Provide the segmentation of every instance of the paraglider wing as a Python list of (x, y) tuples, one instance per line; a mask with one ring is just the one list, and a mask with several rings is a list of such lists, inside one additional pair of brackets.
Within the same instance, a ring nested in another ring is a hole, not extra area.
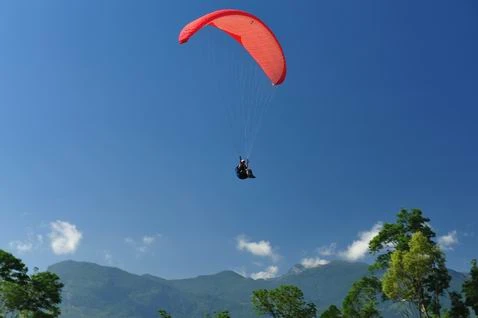
[(179, 40), (180, 44), (186, 43), (193, 35), (205, 26), (213, 26), (225, 32), (241, 44), (249, 53), (261, 68), (274, 85), (279, 85), (285, 80), (286, 74), (286, 63), (283, 51), (280, 44), (271, 29), (255, 16), (245, 11), (229, 9), (215, 11), (205, 15), (191, 22), (184, 27), (180, 33)]

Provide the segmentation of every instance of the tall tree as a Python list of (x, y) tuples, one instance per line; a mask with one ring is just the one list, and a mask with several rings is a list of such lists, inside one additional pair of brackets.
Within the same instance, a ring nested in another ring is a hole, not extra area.
[(421, 210), (417, 209), (408, 210), (402, 209), (397, 215), (397, 219), (395, 223), (385, 223), (383, 226), (381, 231), (370, 241), (369, 246), (370, 251), (373, 255), (384, 251), (384, 253), (378, 256), (373, 268), (374, 269), (386, 269), (390, 261), (391, 253), (396, 250), (405, 251), (409, 249), (409, 242), (413, 234), (420, 231), (433, 245), (435, 243), (431, 240), (436, 236), (429, 225), (430, 219), (423, 216)]
[(442, 257), (441, 252), (437, 246), (431, 243), (421, 232), (417, 232), (412, 235), (409, 245), (408, 251), (404, 251), (398, 250), (392, 253), (389, 266), (383, 277), (382, 286), (384, 292), (386, 296), (395, 301), (401, 302), (406, 301), (413, 303), (416, 307), (420, 316), (430, 317), (429, 312), (429, 308), (431, 297), (427, 292), (429, 278), (433, 275), (436, 262)]
[(317, 314), (317, 309), (314, 303), (307, 303), (304, 301), (303, 292), (298, 287), (290, 285), (283, 285), (271, 290), (263, 289), (256, 290), (253, 292), (252, 301), (254, 308), (259, 315), (269, 315), (275, 318), (314, 318)]
[(432, 265), (432, 270), (431, 274), (427, 277), (425, 283), (429, 297), (430, 301), (428, 307), (429, 311), (439, 318), (441, 310), (440, 298), (445, 292), (449, 286), (451, 278), (446, 267), (446, 262), (444, 254), (436, 247), (437, 250), (435, 256), (435, 260)]
[[(438, 249), (436, 242), (433, 240), (436, 235), (432, 230), (429, 224), (430, 219), (423, 216), (422, 211), (418, 209), (409, 210), (403, 209), (397, 214), (397, 221), (394, 223), (385, 223), (381, 231), (369, 242), (369, 248), (372, 254), (378, 254), (376, 261), (371, 267), (372, 270), (385, 270), (390, 267), (392, 254), (398, 251), (406, 253), (410, 248), (410, 242), (414, 234), (419, 233), (423, 236), (429, 245), (433, 246), (434, 250)], [(432, 268), (423, 285), (424, 289), (423, 297), (427, 312), (429, 312), (439, 316), (441, 308), (440, 302), (440, 298), (449, 286), (451, 278), (445, 265), (445, 254), (436, 252), (434, 261), (431, 265)]]
[(463, 291), (465, 295), (465, 304), (473, 309), (474, 313), (478, 316), (478, 270), (477, 261), (475, 258), (472, 262), (472, 266), (470, 272), (470, 277), (464, 282), (463, 287)]
[(377, 307), (378, 303), (377, 296), (381, 291), (381, 283), (379, 279), (373, 276), (368, 277), (366, 276), (354, 283), (348, 293), (343, 302), (343, 314), (345, 318), (377, 318), (381, 316)]

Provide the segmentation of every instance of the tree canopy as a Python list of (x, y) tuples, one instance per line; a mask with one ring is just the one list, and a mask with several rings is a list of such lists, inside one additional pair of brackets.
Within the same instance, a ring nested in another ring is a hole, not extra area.
[(463, 291), (466, 297), (465, 304), (473, 309), (474, 313), (478, 316), (478, 270), (477, 261), (475, 258), (472, 262), (472, 266), (470, 271), (470, 275), (469, 279), (464, 282), (463, 287)]
[(304, 301), (303, 292), (298, 287), (290, 285), (283, 285), (271, 290), (264, 289), (260, 289), (253, 292), (252, 302), (256, 312), (260, 315), (269, 315), (275, 318), (311, 318), (316, 317), (317, 311), (315, 304), (311, 303), (307, 303)]
[(56, 274), (49, 272), (38, 272), (36, 269), (30, 277), (28, 274), (28, 269), (21, 260), (16, 258), (11, 254), (0, 249), (0, 312), (13, 314), (18, 313), (35, 317), (50, 318), (58, 317), (61, 312), (59, 306), (61, 302), (61, 292), (63, 285)]

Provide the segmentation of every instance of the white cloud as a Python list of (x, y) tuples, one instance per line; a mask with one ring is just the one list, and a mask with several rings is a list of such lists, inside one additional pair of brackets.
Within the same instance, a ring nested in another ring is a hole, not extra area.
[(81, 232), (77, 229), (75, 225), (63, 221), (57, 220), (57, 221), (50, 223), (51, 232), (49, 233), (50, 243), (52, 249), (54, 254), (58, 255), (74, 253), (76, 251), (83, 236)]
[(14, 250), (18, 253), (26, 253), (32, 251), (33, 247), (33, 243), (26, 241), (25, 242), (21, 241), (13, 241), (9, 243), (10, 248)]
[(246, 251), (256, 256), (266, 257), (270, 257), (271, 259), (275, 261), (279, 259), (279, 255), (274, 252), (272, 247), (269, 241), (262, 240), (258, 242), (252, 242), (248, 240), (243, 236), (239, 236), (237, 239), (237, 249), (241, 251)]
[(245, 238), (241, 237), (239, 238), (238, 239), (237, 248), (240, 250), (245, 250), (255, 255), (260, 256), (268, 256), (272, 255), (272, 248), (270, 244), (270, 242), (262, 240), (263, 241), (255, 242), (248, 242)]
[(327, 246), (323, 246), (318, 248), (318, 253), (323, 256), (330, 256), (335, 255), (336, 251), (336, 243), (332, 243)]
[(270, 279), (276, 277), (277, 274), (279, 269), (278, 268), (277, 266), (270, 266), (264, 271), (263, 271), (251, 274), (251, 278), (255, 280), (260, 279)]
[(303, 266), (306, 268), (313, 268), (328, 264), (330, 262), (327, 260), (319, 258), (321, 257), (318, 257), (314, 258), (306, 258), (302, 259), (301, 264)]
[(457, 244), (458, 244), (457, 231), (452, 231), (445, 235), (438, 237), (438, 243), (440, 247), (444, 250), (453, 250), (453, 246)]
[(365, 257), (369, 250), (369, 243), (379, 232), (382, 228), (382, 223), (379, 222), (373, 226), (371, 230), (359, 233), (359, 239), (354, 241), (348, 246), (346, 250), (339, 253), (341, 257), (349, 261), (356, 261)]

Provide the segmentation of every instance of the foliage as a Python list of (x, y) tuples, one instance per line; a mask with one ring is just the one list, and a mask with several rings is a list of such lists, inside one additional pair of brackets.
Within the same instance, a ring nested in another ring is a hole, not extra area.
[(381, 317), (377, 307), (378, 303), (377, 296), (381, 291), (381, 283), (379, 279), (373, 276), (368, 277), (364, 277), (353, 284), (343, 302), (343, 309), (344, 317), (351, 318), (370, 318)]
[(229, 311), (223, 311), (215, 314), (215, 318), (231, 318), (230, 313), (229, 315)]
[(321, 314), (320, 318), (343, 318), (343, 317), (342, 313), (339, 308), (338, 308), (334, 305), (330, 305), (328, 309)]
[(311, 318), (316, 317), (317, 311), (315, 304), (311, 303), (306, 303), (303, 298), (303, 292), (298, 287), (291, 285), (283, 285), (271, 290), (264, 289), (254, 290), (252, 301), (254, 307), (259, 315), (270, 315), (274, 318)]
[[(409, 251), (411, 247), (410, 243), (415, 234), (419, 233), (423, 239), (419, 239), (433, 251), (432, 256), (433, 260), (428, 264), (427, 271), (420, 280), (420, 288), (415, 287), (420, 293), (420, 311), (429, 312), (439, 316), (441, 308), (440, 299), (450, 284), (451, 278), (446, 267), (444, 254), (441, 253), (436, 243), (432, 240), (436, 235), (432, 230), (429, 224), (430, 219), (423, 216), (421, 210), (417, 209), (408, 210), (402, 209), (397, 215), (397, 221), (394, 223), (385, 223), (379, 234), (372, 239), (369, 244), (369, 248), (372, 254), (383, 253), (378, 255), (376, 261), (371, 267), (372, 270), (387, 270), (393, 262), (395, 266), (393, 271), (389, 271), (389, 279), (398, 283), (398, 277), (406, 272), (400, 273), (398, 266), (402, 266), (403, 256), (410, 257)], [(405, 286), (395, 286), (394, 292), (404, 291)], [(402, 295), (396, 295), (398, 298), (391, 297), (396, 300)], [(388, 286), (390, 292), (392, 293), (391, 286)], [(394, 254), (395, 256), (394, 260), (391, 259)], [(392, 280), (392, 276), (397, 276), (393, 279)], [(414, 274), (420, 274), (416, 271)]]
[(49, 272), (37, 272), (35, 269), (35, 273), (30, 276), (27, 275), (28, 269), (21, 261), (5, 251), (0, 250), (0, 297), (2, 305), (2, 311), (13, 314), (18, 313), (24, 316), (26, 315), (41, 318), (58, 317), (60, 314), (59, 304), (61, 303), (61, 292), (63, 285), (56, 274)]
[(409, 242), (413, 234), (417, 232), (421, 232), (426, 237), (429, 242), (433, 242), (432, 240), (436, 235), (427, 223), (431, 220), (422, 215), (422, 211), (418, 209), (413, 209), (410, 211), (403, 209), (397, 214), (397, 219), (396, 223), (385, 223), (381, 231), (370, 241), (369, 246), (370, 252), (375, 255), (381, 251), (385, 250), (385, 253), (378, 256), (373, 268), (374, 269), (386, 269), (390, 260), (393, 250), (405, 251), (409, 249)]
[(213, 316), (209, 314), (205, 314), (207, 315), (203, 318), (231, 318), (229, 311), (225, 310), (227, 311), (223, 311), (215, 313), (214, 316)]
[(464, 282), (463, 287), (463, 291), (465, 295), (465, 304), (473, 309), (474, 313), (478, 316), (478, 270), (477, 261), (475, 258), (472, 262), (472, 266), (470, 272), (470, 277)]
[(404, 251), (398, 250), (392, 253), (389, 267), (383, 278), (382, 287), (386, 296), (395, 301), (401, 302), (406, 301), (411, 302), (416, 305), (419, 312), (423, 312), (427, 317), (429, 311), (428, 306), (432, 297), (426, 292), (428, 287), (427, 283), (432, 275), (437, 260), (441, 258), (441, 252), (436, 245), (431, 244), (429, 240), (420, 231), (413, 234), (409, 244), (409, 251)]
[[(207, 314), (206, 313), (205, 318), (231, 318), (229, 311), (225, 310), (227, 311), (223, 311), (215, 313), (214, 316), (209, 315), (211, 314)], [(172, 317), (166, 310), (162, 309), (161, 308), (158, 312), (160, 318), (172, 318)]]
[(11, 254), (5, 251), (0, 249), (0, 281), (14, 282), (18, 282), (18, 283), (26, 281), (28, 277), (27, 273), (28, 269), (21, 260), (16, 258)]
[(425, 281), (425, 285), (427, 290), (429, 299), (428, 304), (428, 311), (437, 316), (440, 316), (441, 308), (440, 299), (444, 294), (444, 293), (450, 285), (451, 278), (446, 267), (446, 261), (443, 253), (436, 247), (435, 259), (433, 263), (431, 273), (427, 277)]
[(172, 318), (172, 317), (166, 310), (162, 309), (161, 308), (158, 312), (159, 316), (162, 318)]
[(446, 318), (469, 318), (470, 314), (469, 310), (466, 306), (462, 299), (462, 295), (456, 292), (450, 292), (449, 295), (451, 302), (451, 308), (446, 312), (445, 317)]

